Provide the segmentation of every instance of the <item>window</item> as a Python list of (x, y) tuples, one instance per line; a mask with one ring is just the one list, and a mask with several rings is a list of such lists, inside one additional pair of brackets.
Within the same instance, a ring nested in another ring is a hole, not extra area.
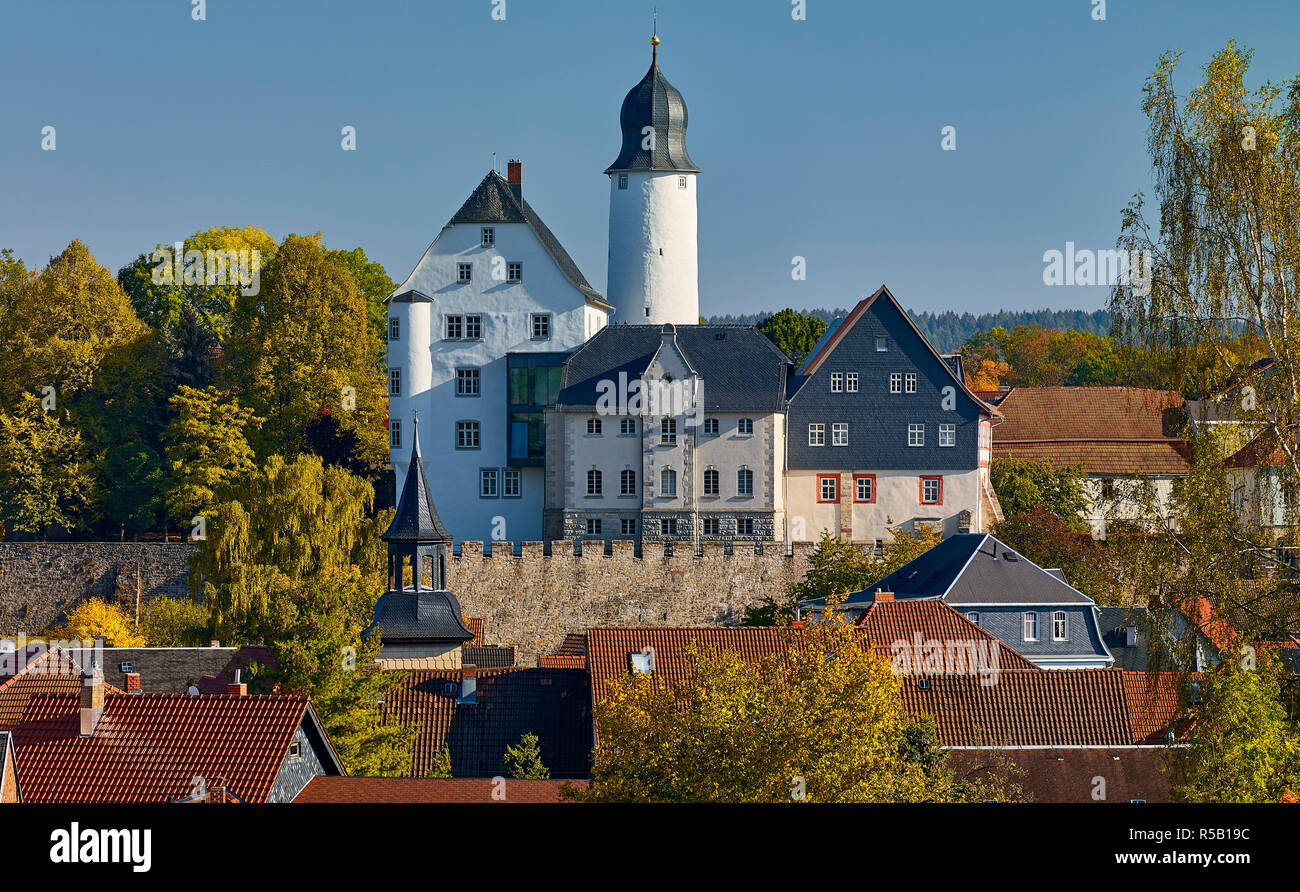
[(550, 337), (551, 325), (551, 318), (550, 314), (532, 314), (531, 319), (532, 339), (546, 339)]
[(902, 373), (890, 373), (889, 384), (890, 393), (902, 393)]
[(706, 496), (718, 496), (720, 491), (720, 476), (718, 470), (709, 468), (704, 471), (703, 480), (703, 494)]
[(852, 393), (858, 392), (858, 372), (848, 372), (846, 375), (846, 391)]
[(925, 427), (923, 423), (909, 423), (908, 428), (908, 447), (920, 447), (925, 445)]
[(921, 490), (920, 497), (921, 504), (928, 505), (942, 505), (942, 476), (933, 476), (931, 477), (922, 477), (920, 487)]
[(461, 283), (467, 283), (472, 281), (472, 263), (457, 263), (457, 280)]
[(481, 246), (487, 248), (495, 247), (495, 230), (491, 227), (483, 227), (481, 230)]
[(705, 536), (720, 536), (720, 519), (713, 517), (705, 517), (702, 522), (702, 534)]
[(391, 419), (389, 424), (390, 432), (390, 445), (394, 447), (401, 447), (401, 421), (398, 419)]
[(620, 534), (624, 536), (636, 536), (637, 522), (635, 518), (622, 518), (620, 521)]
[(660, 489), (660, 495), (664, 497), (675, 497), (677, 489), (677, 475), (674, 469), (668, 468), (664, 468), (661, 474)]
[(753, 474), (752, 470), (746, 468), (742, 468), (737, 471), (737, 494), (743, 496), (753, 496)]
[(636, 471), (629, 469), (623, 469), (620, 475), (620, 494), (625, 496), (630, 495), (635, 495), (637, 491), (636, 478)]
[(480, 369), (456, 369), (456, 396), (471, 396), (476, 397), (480, 395)]
[(738, 435), (753, 435), (753, 420), (748, 418), (743, 418), (738, 421), (737, 428)]
[(1053, 640), (1058, 641), (1064, 641), (1068, 640), (1068, 619), (1065, 611), (1057, 611), (1053, 613)]
[(446, 339), (459, 339), (463, 337), (463, 317), (459, 315), (447, 315), (446, 320), (445, 329), (446, 333), (445, 335)]
[(848, 446), (848, 423), (832, 423), (832, 446)]
[(905, 377), (905, 393), (917, 393), (917, 373), (907, 373)]
[(823, 446), (825, 443), (825, 425), (820, 423), (810, 423), (808, 426), (808, 446)]
[(480, 449), (480, 424), (476, 421), (458, 421), (456, 425), (456, 449)]
[(482, 339), (482, 318), (480, 314), (471, 314), (465, 316), (465, 339)]
[(675, 445), (677, 436), (677, 424), (675, 418), (666, 417), (661, 420), (661, 445)]
[(390, 341), (396, 341), (400, 340), (400, 319), (397, 317), (389, 317), (389, 330), (388, 332)]
[(1038, 641), (1038, 636), (1037, 626), (1038, 620), (1036, 612), (1025, 612), (1023, 615), (1023, 626), (1022, 637), (1024, 641)]
[(288, 749), (288, 757), (291, 759), (301, 759), (301, 744), (298, 742), (292, 742)]
[(586, 535), (591, 536), (600, 536), (602, 533), (602, 522), (601, 518), (586, 518)]
[(522, 281), (522, 262), (507, 262), (507, 282), (517, 283)]
[(835, 372), (830, 375), (830, 389), (832, 393), (839, 393), (843, 391), (844, 381), (844, 377), (843, 373)]
[(627, 436), (636, 436), (636, 420), (633, 418), (623, 418), (620, 422), (620, 435)]
[(401, 368), (391, 368), (389, 372), (389, 391), (390, 395), (401, 396)]
[(956, 443), (956, 424), (939, 424), (939, 439), (938, 443), (940, 447), (955, 447)]
[(587, 419), (586, 428), (586, 432), (588, 436), (600, 436), (602, 433), (602, 421), (598, 418)]
[(480, 469), (480, 498), (494, 498), (498, 497), (498, 471), (495, 469)]
[(753, 518), (741, 518), (737, 520), (737, 535), (749, 537), (755, 535), (754, 529), (754, 522)]
[(587, 496), (597, 496), (601, 495), (603, 491), (602, 482), (602, 474), (600, 470), (593, 469), (587, 471)]
[(618, 189), (625, 190), (628, 188), (628, 174), (624, 173), (620, 173), (618, 176)]
[(719, 421), (715, 418), (706, 418), (703, 427), (703, 434), (709, 436), (717, 436), (719, 433)]
[(502, 496), (508, 498), (519, 498), (522, 494), (522, 480), (521, 471), (517, 469), (504, 469), (502, 473)]
[(838, 481), (839, 479), (837, 475), (818, 475), (818, 503), (831, 503), (838, 502)]
[(688, 189), (687, 176), (679, 176), (679, 189)]
[(676, 518), (662, 518), (660, 521), (660, 531), (662, 536), (678, 536), (678, 524)]
[(854, 475), (855, 487), (855, 502), (862, 503), (875, 503), (875, 475)]
[(974, 625), (978, 626), (980, 621), (980, 614), (977, 612), (969, 612), (964, 615)]
[(887, 347), (886, 338), (882, 336), (877, 336), (875, 339), (875, 352), (887, 352)]

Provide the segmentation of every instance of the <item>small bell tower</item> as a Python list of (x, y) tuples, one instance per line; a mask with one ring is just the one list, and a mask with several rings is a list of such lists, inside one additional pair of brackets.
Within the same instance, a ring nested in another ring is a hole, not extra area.
[[(406, 591), (408, 567), (414, 591), (448, 591), (448, 549), (452, 543), (451, 537), (438, 516), (427, 482), (421, 459), (417, 413), (413, 423), (412, 452), (394, 520), (382, 537), (387, 544), (388, 558), (388, 586), (390, 591)], [(423, 582), (425, 558), (429, 559), (430, 586)]]

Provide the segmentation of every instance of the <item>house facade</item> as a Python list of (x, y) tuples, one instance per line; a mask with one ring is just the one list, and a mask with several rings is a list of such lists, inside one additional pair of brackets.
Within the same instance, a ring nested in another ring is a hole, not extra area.
[(913, 531), (925, 525), (944, 536), (983, 530), (996, 519), (997, 508), (988, 477), (992, 425), (1001, 419), (997, 410), (977, 398), (966, 386), (958, 362), (942, 357), (923, 336), (888, 289), (882, 286), (823, 336), (792, 383), (788, 411), (786, 503), (792, 538), (811, 541), (825, 532), (842, 539), (888, 541), (895, 526)]

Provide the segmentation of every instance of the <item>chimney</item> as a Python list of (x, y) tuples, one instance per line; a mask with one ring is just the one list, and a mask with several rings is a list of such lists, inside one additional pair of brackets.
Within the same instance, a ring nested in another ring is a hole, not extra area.
[(83, 676), (83, 684), (80, 700), (80, 736), (85, 737), (92, 736), (104, 710), (105, 696), (105, 690), (102, 670), (97, 668)]
[(459, 702), (463, 704), (472, 704), (476, 703), (477, 676), (477, 666), (466, 664), (461, 667), (462, 681)]
[(890, 602), (894, 601), (894, 593), (891, 591), (878, 591), (874, 593), (874, 601), (878, 603), (881, 602)]
[(141, 686), (141, 676), (139, 672), (128, 672), (124, 673), (125, 683), (125, 692), (129, 694), (138, 694), (142, 693)]
[(227, 684), (226, 693), (230, 695), (241, 696), (247, 695), (247, 685), (241, 682), (242, 669), (236, 669), (233, 683)]
[(512, 158), (508, 163), (507, 168), (507, 181), (516, 199), (522, 200), (522, 184), (523, 180), (522, 167), (522, 162)]

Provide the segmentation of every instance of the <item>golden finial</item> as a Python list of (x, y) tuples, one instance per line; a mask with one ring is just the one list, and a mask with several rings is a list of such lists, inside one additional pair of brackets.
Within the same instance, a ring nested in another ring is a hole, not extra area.
[(653, 21), (653, 34), (651, 40), (652, 47), (654, 48), (652, 52), (655, 58), (657, 59), (657, 47), (660, 42), (660, 40), (657, 35), (657, 8), (655, 8), (652, 19)]

